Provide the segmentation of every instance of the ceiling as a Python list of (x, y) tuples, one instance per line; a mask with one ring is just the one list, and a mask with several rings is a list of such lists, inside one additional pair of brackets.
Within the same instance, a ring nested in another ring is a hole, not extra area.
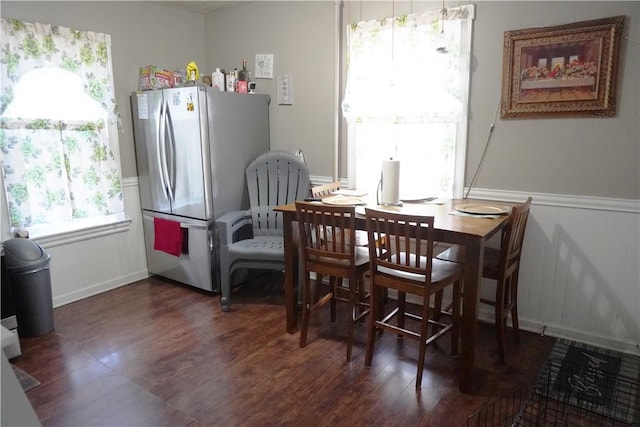
[(151, 3), (172, 7), (196, 13), (206, 14), (214, 11), (232, 6), (240, 2), (237, 0), (235, 1), (148, 1)]

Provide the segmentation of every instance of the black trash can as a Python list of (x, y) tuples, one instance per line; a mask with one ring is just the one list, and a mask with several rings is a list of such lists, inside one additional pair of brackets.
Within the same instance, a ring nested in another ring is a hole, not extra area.
[(51, 332), (54, 328), (52, 300), (50, 272), (49, 266), (50, 256), (37, 242), (24, 238), (15, 238), (3, 242), (5, 266), (17, 322), (19, 336), (28, 337), (39, 336)]

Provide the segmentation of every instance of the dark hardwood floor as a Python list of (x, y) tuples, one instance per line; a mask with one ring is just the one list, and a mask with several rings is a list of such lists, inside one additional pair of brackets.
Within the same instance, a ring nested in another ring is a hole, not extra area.
[(399, 341), (392, 334), (384, 333), (376, 345), (372, 368), (364, 368), (364, 355), (366, 323), (356, 328), (352, 362), (345, 362), (346, 335), (341, 315), (335, 324), (330, 324), (328, 310), (313, 317), (307, 347), (299, 349), (298, 334), (286, 334), (285, 314), (279, 274), (266, 274), (254, 283), (237, 289), (233, 296), (231, 313), (221, 313), (219, 298), (166, 280), (155, 277), (54, 309), (55, 331), (45, 336), (21, 339), (23, 354), (12, 361), (42, 383), (26, 393), (44, 426), (335, 426), (465, 426), (469, 414), (511, 391), (532, 384), (553, 344), (552, 338), (524, 332), (520, 345), (515, 345), (509, 335), (506, 365), (499, 364), (492, 325), (480, 324), (480, 340), (476, 360), (478, 378), (477, 391), (470, 395), (458, 392), (456, 360), (449, 356), (450, 344), (445, 341), (428, 348), (421, 391), (415, 389), (417, 345), (413, 340)]

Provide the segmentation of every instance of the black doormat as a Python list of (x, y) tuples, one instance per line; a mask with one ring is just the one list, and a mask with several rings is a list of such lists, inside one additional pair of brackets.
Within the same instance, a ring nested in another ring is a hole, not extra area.
[(588, 345), (563, 339), (557, 339), (532, 388), (514, 390), (511, 394), (493, 402), (470, 415), (467, 421), (467, 426), (479, 427), (514, 426), (580, 426), (635, 427), (640, 426), (640, 357)]
[(568, 397), (573, 397), (587, 406), (609, 406), (614, 396), (615, 389), (620, 369), (621, 361), (619, 357), (604, 354), (570, 345), (566, 352), (557, 377), (555, 381), (555, 387), (558, 393), (563, 393)]
[(549, 398), (579, 408), (587, 413), (599, 414), (607, 418), (632, 424), (638, 422), (638, 405), (640, 377), (640, 357), (558, 338), (551, 352), (548, 362), (540, 376), (546, 378), (543, 382), (547, 384), (546, 390), (536, 390)]
[(13, 370), (24, 392), (26, 392), (39, 385), (41, 385), (39, 381), (24, 371), (20, 368), (12, 364), (11, 365)]

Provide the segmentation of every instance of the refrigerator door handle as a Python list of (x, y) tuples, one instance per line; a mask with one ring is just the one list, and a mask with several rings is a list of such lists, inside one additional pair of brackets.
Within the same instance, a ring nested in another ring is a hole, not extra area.
[(175, 204), (176, 180), (176, 149), (175, 136), (173, 128), (173, 123), (170, 110), (168, 104), (165, 103), (165, 114), (167, 127), (166, 134), (167, 139), (166, 148), (168, 152), (166, 156), (168, 186), (171, 197), (171, 202)]
[(160, 106), (160, 117), (158, 123), (158, 137), (156, 150), (157, 156), (158, 169), (160, 172), (159, 176), (161, 183), (162, 189), (166, 199), (171, 202), (170, 194), (168, 193), (167, 176), (165, 137), (166, 129), (166, 113), (165, 104), (163, 101)]

